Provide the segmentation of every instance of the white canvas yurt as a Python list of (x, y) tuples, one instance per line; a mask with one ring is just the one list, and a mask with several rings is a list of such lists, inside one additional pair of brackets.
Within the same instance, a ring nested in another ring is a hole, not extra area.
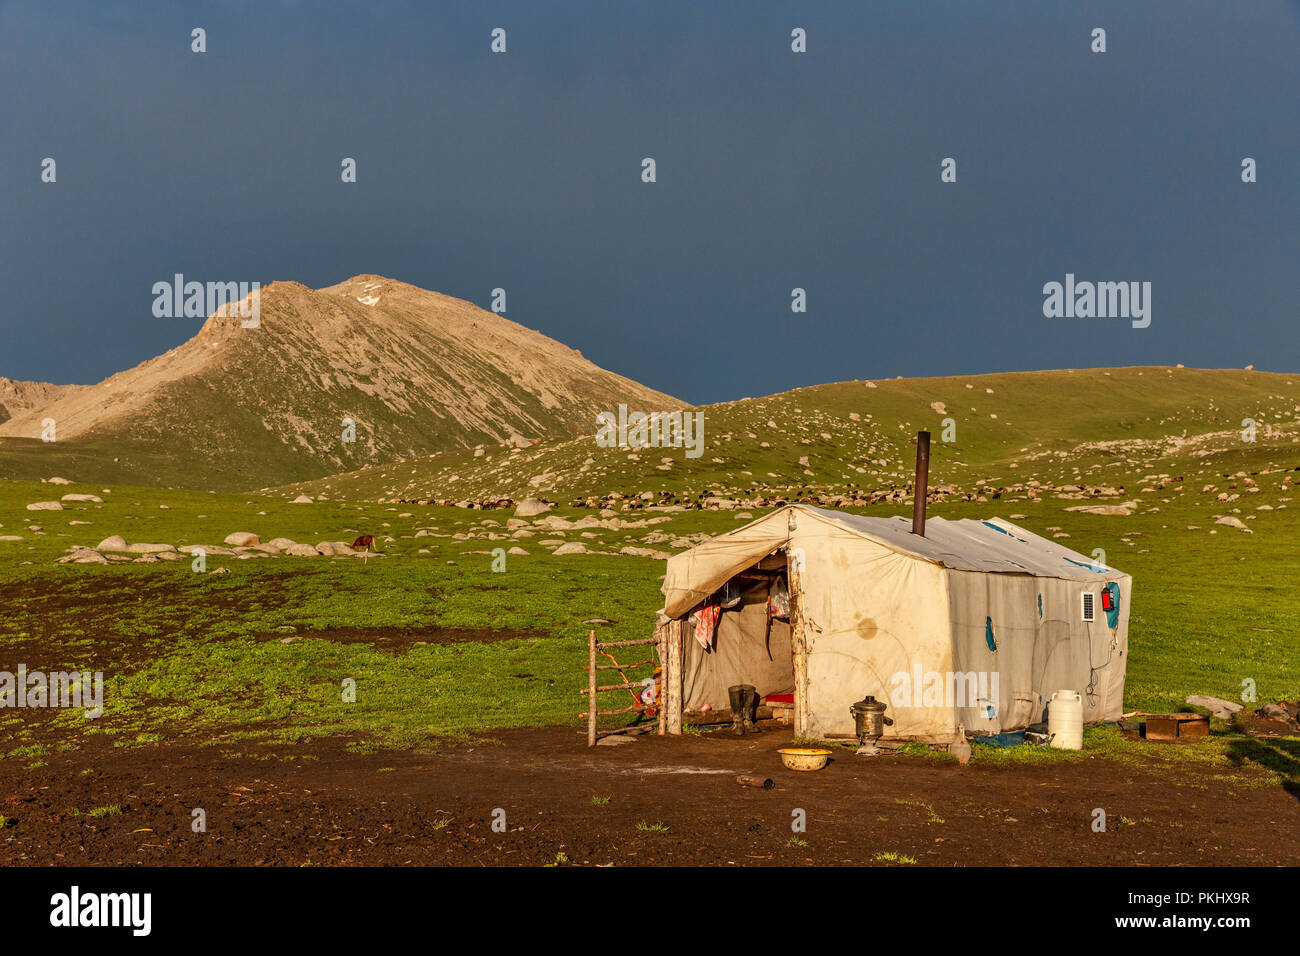
[(792, 504), (669, 559), (660, 621), (664, 659), (664, 704), (669, 732), (680, 732), (683, 713), (727, 707), (727, 686), (752, 683), (760, 695), (793, 694), (795, 734), (823, 739), (854, 736), (851, 705), (868, 695), (888, 704), (885, 736), (941, 743), (953, 741), (960, 725), (972, 736), (1021, 729), (1045, 719), (1046, 704), (1058, 689), (1080, 693), (1085, 723), (1115, 720), (1122, 714), (1132, 577), (1003, 520), (922, 520), (923, 536), (908, 519), (861, 516)]

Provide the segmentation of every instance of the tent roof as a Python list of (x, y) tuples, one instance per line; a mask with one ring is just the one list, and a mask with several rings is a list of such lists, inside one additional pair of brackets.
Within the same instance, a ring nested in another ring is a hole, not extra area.
[(663, 589), (666, 598), (665, 613), (670, 617), (680, 616), (722, 586), (729, 579), (787, 544), (793, 535), (788, 529), (788, 512), (833, 526), (836, 531), (866, 539), (894, 552), (960, 571), (1019, 574), (1079, 581), (1103, 581), (1127, 577), (1109, 566), (1097, 571), (1091, 559), (1002, 519), (949, 521), (938, 517), (927, 520), (925, 538), (911, 534), (909, 519), (861, 516), (803, 505), (789, 505), (669, 558)]
[(956, 570), (1026, 574), (1075, 580), (1106, 579), (1120, 574), (1116, 569), (1098, 565), (1090, 558), (1000, 518), (947, 520), (939, 517), (927, 518), (924, 538), (911, 534), (911, 519), (899, 516), (886, 518), (857, 515), (806, 506), (789, 506), (816, 515), (862, 537), (871, 539), (895, 551), (931, 561)]

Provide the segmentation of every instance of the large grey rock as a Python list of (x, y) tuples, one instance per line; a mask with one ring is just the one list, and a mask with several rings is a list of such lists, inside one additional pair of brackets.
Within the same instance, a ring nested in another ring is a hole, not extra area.
[(73, 552), (58, 559), (58, 563), (88, 563), (107, 564), (109, 560), (93, 549), (85, 548), (77, 548)]
[(100, 551), (107, 551), (124, 552), (128, 550), (128, 545), (125, 539), (119, 535), (111, 535), (103, 540), (96, 546), (95, 550)]
[(1211, 696), (1203, 695), (1190, 695), (1185, 699), (1187, 704), (1206, 708), (1210, 710), (1213, 716), (1224, 719), (1229, 719), (1232, 714), (1244, 709), (1242, 704)]
[(310, 557), (318, 556), (320, 552), (316, 548), (306, 544), (293, 543), (283, 549), (284, 553), (291, 556)]
[(25, 510), (38, 511), (59, 511), (63, 510), (63, 506), (61, 502), (57, 501), (42, 501), (28, 504)]
[(319, 542), (314, 549), (320, 554), (325, 555), (348, 555), (353, 553), (351, 546), (348, 542), (334, 541), (336, 542)]
[(552, 554), (557, 555), (583, 554), (588, 552), (583, 544), (579, 542), (569, 542), (558, 546)]
[(523, 499), (517, 504), (514, 516), (520, 518), (532, 517), (541, 514), (543, 514), (551, 510), (551, 506), (539, 499), (534, 497), (528, 497)]
[(220, 555), (225, 556), (231, 556), (236, 554), (235, 550), (221, 546), (200, 544), (196, 545), (185, 545), (178, 548), (178, 551), (191, 554), (197, 551), (203, 551), (206, 556)]
[(256, 545), (260, 543), (260, 539), (258, 535), (247, 532), (235, 532), (227, 536), (224, 540), (225, 544), (235, 547), (247, 547)]
[(137, 542), (129, 545), (126, 550), (130, 553), (145, 554), (156, 554), (160, 552), (168, 552), (177, 550), (173, 545), (164, 543), (160, 544)]
[(62, 502), (76, 502), (103, 503), (103, 499), (100, 496), (92, 494), (71, 493), (62, 496)]

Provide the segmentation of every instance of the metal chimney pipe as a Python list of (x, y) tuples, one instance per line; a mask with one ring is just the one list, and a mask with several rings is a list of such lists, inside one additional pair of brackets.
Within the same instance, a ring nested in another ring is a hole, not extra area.
[(930, 441), (930, 432), (920, 430), (917, 435), (917, 450), (914, 486), (914, 499), (913, 520), (911, 532), (921, 537), (925, 536), (926, 509), (928, 489), (928, 476)]

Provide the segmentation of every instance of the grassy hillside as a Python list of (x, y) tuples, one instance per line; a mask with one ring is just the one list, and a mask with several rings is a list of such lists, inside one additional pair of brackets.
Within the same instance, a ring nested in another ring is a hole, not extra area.
[[(585, 437), (544, 442), (530, 449), (486, 448), (482, 453), (452, 452), (294, 485), (276, 491), (344, 498), (471, 499), (535, 494), (563, 502), (607, 495), (696, 498), (708, 494), (770, 499), (819, 495), (864, 501), (896, 491), (894, 501), (903, 500), (912, 482), (915, 431), (928, 428), (933, 434), (931, 485), (942, 493), (996, 494), (998, 489), (1026, 484), (1126, 486), (1152, 474), (1206, 475), (1300, 464), (1300, 377), (1245, 371), (1218, 371), (1147, 367), (840, 383), (704, 407), (704, 454), (692, 460), (679, 448), (601, 448), (596, 444), (594, 419)], [(1255, 443), (1242, 442), (1242, 421), (1249, 417), (1259, 423)], [(946, 418), (952, 420), (955, 441), (943, 442)]]

